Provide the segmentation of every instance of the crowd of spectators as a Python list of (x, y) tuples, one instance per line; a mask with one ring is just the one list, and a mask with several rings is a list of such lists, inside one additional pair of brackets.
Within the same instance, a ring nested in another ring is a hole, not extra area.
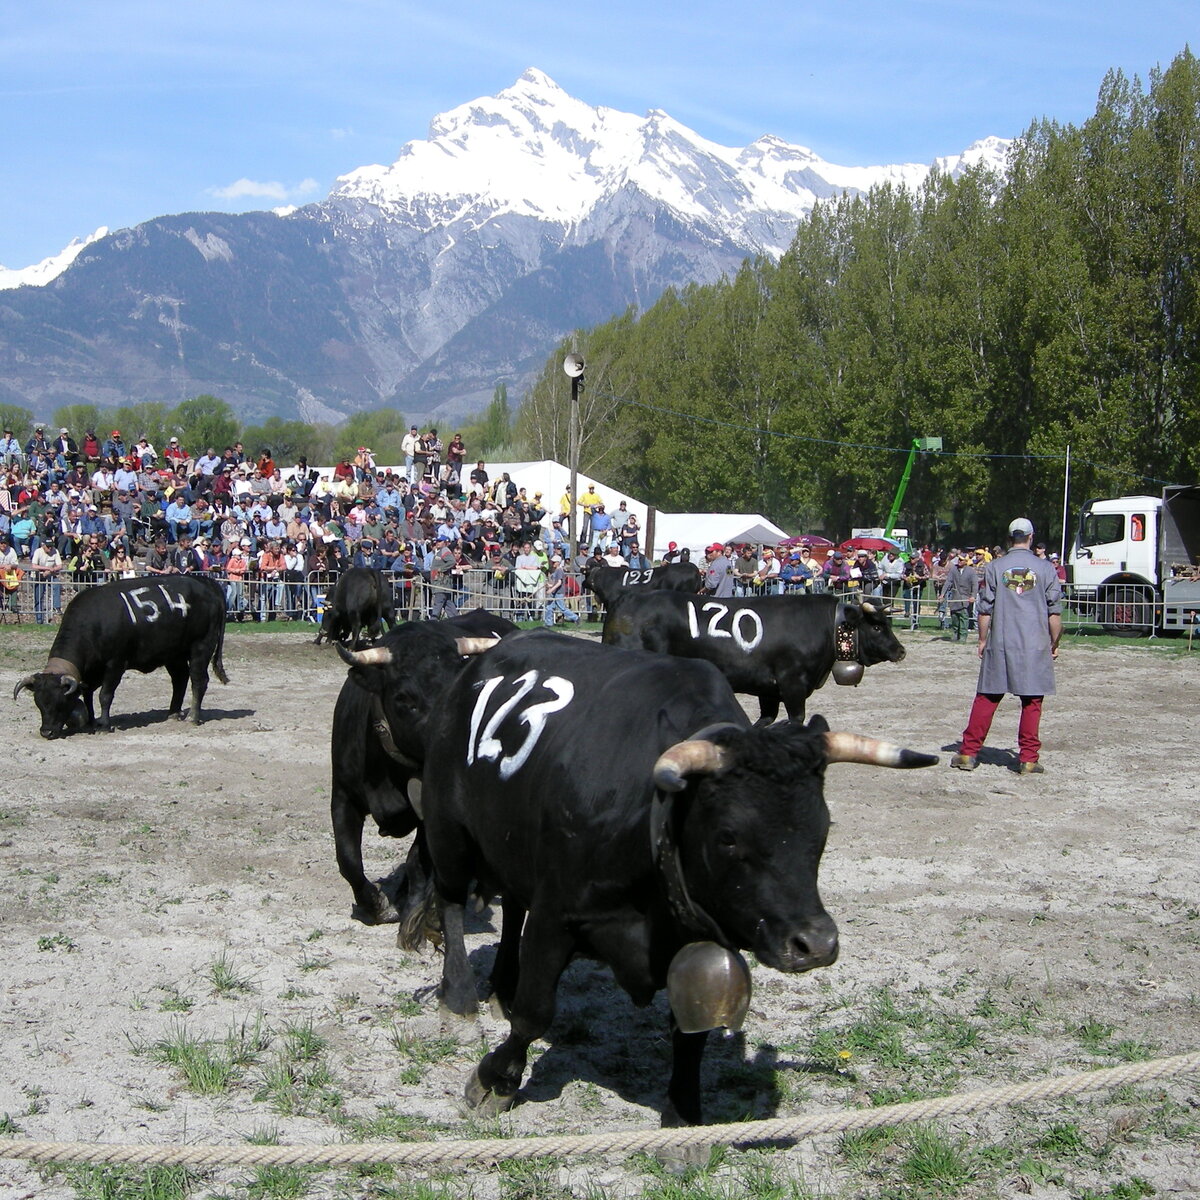
[[(483, 459), (466, 466), (467, 447), (458, 433), (445, 445), (434, 428), (421, 435), (413, 425), (402, 443), (403, 467), (379, 469), (369, 446), (341, 458), (331, 471), (319, 472), (302, 459), (283, 467), (266, 447), (249, 456), (242, 444), (190, 449), (171, 436), (160, 452), (144, 435), (129, 444), (117, 428), (103, 438), (89, 428), (78, 441), (64, 427), (52, 438), (38, 425), (24, 442), (6, 428), (0, 442), (0, 599), (27, 575), (33, 579), (36, 620), (51, 620), (61, 612), (63, 582), (85, 584), (135, 575), (208, 574), (222, 582), (232, 619), (297, 619), (312, 615), (314, 596), (351, 565), (374, 567), (390, 573), (399, 610), (412, 612), (419, 596), (426, 616), (453, 610), (466, 590), (467, 577), (515, 598), (518, 616), (570, 619), (585, 571), (600, 564), (650, 568), (638, 520), (623, 500), (610, 507), (592, 481), (575, 502), (568, 486), (556, 503), (513, 482), (507, 471), (491, 476)], [(911, 554), (823, 552), (804, 544), (787, 549), (727, 544), (707, 547), (702, 567), (710, 593), (735, 596), (829, 591), (903, 600), (905, 616), (915, 625), (922, 597), (931, 583), (941, 624), (974, 605), (969, 574), (995, 553), (976, 548)], [(690, 551), (671, 542), (662, 561), (689, 561)], [(570, 557), (570, 520), (580, 521), (578, 552)], [(583, 602), (587, 616), (596, 616), (590, 596)]]

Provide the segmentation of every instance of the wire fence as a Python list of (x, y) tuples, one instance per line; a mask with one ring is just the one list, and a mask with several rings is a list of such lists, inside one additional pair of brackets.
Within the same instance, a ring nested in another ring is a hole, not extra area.
[[(542, 620), (546, 604), (545, 578), (542, 572), (470, 565), (430, 581), (418, 570), (383, 571), (391, 590), (395, 614), (400, 621), (426, 619), (482, 607), (517, 622)], [(338, 572), (282, 573), (280, 578), (264, 578), (253, 572), (240, 576), (211, 573), (225, 593), (228, 622), (293, 621), (320, 624)], [(1145, 636), (1169, 627), (1195, 633), (1198, 614), (1183, 613), (1179, 621), (1164, 621), (1151, 589), (1142, 584), (1111, 586), (1101, 591), (1064, 585), (1063, 626), (1069, 635), (1088, 631)], [(39, 581), (27, 573), (0, 588), (0, 624), (56, 624), (72, 598), (82, 590), (113, 580), (113, 574), (65, 573), (52, 582)], [(890, 607), (895, 626), (913, 631), (951, 631), (952, 616), (948, 601), (940, 597), (933, 582), (916, 587), (882, 585), (864, 596)], [(586, 620), (600, 621), (603, 607), (583, 586), (579, 572), (567, 572), (564, 608)], [(784, 588), (777, 584), (738, 584), (733, 599), (780, 593), (802, 595), (824, 590), (819, 583), (816, 588)], [(865, 593), (847, 588), (837, 594), (860, 599)], [(974, 613), (966, 611), (967, 632), (974, 631)], [(142, 568), (135, 573), (152, 577)]]

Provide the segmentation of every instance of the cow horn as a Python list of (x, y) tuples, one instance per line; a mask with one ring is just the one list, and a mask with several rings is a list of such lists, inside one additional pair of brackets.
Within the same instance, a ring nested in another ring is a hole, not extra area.
[(865, 599), (861, 600), (861, 608), (864, 612), (874, 614), (877, 610), (877, 606), (871, 602)]
[(386, 647), (374, 647), (358, 651), (347, 650), (340, 642), (337, 646), (337, 651), (344, 661), (353, 666), (389, 665), (394, 661), (391, 650)]
[(497, 637), (460, 637), (456, 639), (457, 652), (463, 656), (471, 656), (483, 653), (495, 646), (501, 639)]
[(66, 695), (72, 695), (77, 691), (80, 685), (79, 680), (63, 673), (60, 677), (60, 685)]
[(23, 689), (28, 689), (32, 690), (38, 673), (31, 673), (19, 681), (14, 688), (13, 698), (15, 701)]
[(934, 765), (939, 757), (903, 748), (895, 744), (864, 736), (842, 732), (825, 732), (824, 737), (827, 763), (846, 762), (869, 764), (898, 768), (913, 768)]
[(686, 777), (691, 774), (715, 774), (729, 765), (730, 755), (726, 749), (708, 740), (700, 739), (676, 743), (661, 754), (653, 767), (653, 777), (656, 787), (664, 791), (675, 792), (683, 790), (686, 785)]

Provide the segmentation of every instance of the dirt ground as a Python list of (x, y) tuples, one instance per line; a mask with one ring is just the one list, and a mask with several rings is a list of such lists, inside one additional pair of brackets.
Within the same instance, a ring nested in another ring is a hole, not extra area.
[[(351, 894), (336, 872), (328, 823), (329, 727), (344, 668), (330, 649), (308, 645), (311, 632), (265, 636), (231, 629), (224, 648), (230, 685), (211, 684), (203, 727), (165, 721), (167, 677), (127, 675), (114, 703), (118, 732), (43, 742), (29, 693), (7, 704), (0, 800), (0, 1131), (41, 1139), (149, 1142), (327, 1141), (634, 1129), (656, 1126), (666, 1078), (665, 1003), (639, 1012), (596, 966), (575, 963), (563, 983), (560, 1018), (534, 1064), (523, 1102), (495, 1125), (481, 1126), (462, 1111), (462, 1084), (484, 1045), (498, 1041), (504, 1026), (484, 1010), (475, 1026), (445, 1027), (429, 994), (440, 961), (398, 951), (392, 927), (369, 928), (350, 920)], [(928, 632), (909, 636), (906, 662), (870, 668), (860, 688), (826, 687), (809, 706), (833, 724), (943, 755), (941, 765), (917, 773), (838, 765), (826, 780), (834, 825), (822, 869), (822, 898), (841, 928), (842, 956), (833, 968), (794, 978), (755, 966), (755, 997), (744, 1034), (712, 1043), (705, 1068), (710, 1121), (812, 1112), (961, 1090), (1200, 1049), (1199, 655), (1065, 643), (1043, 724), (1045, 776), (1014, 774), (1016, 705), (1004, 703), (979, 770), (969, 775), (946, 767), (974, 691), (975, 651)], [(1019, 1195), (1081, 1198), (1200, 1195), (1200, 1109), (1195, 1076), (1120, 1094), (993, 1112), (928, 1130), (843, 1141), (828, 1137), (772, 1153), (729, 1151), (698, 1194), (775, 1194), (747, 1182), (769, 1177), (798, 1196)], [(628, 1158), (454, 1174), (438, 1185), (448, 1196), (666, 1194), (650, 1163)], [(417, 1176), (401, 1172), (280, 1178), (229, 1169), (186, 1182), (188, 1196), (415, 1195)], [(45, 1174), (0, 1158), (0, 1197), (102, 1195), (87, 1172)], [(43, 663), (50, 638), (43, 630), (0, 630), (4, 688)], [(402, 860), (403, 846), (367, 834), (368, 870), (381, 877)], [(486, 967), (495, 937), (484, 913), (471, 938), (476, 961)]]

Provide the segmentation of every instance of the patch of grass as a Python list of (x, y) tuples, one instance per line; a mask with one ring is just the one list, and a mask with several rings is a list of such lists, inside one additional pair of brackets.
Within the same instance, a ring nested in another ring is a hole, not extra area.
[(313, 1167), (283, 1166), (268, 1166), (255, 1169), (253, 1178), (246, 1186), (247, 1200), (296, 1200), (307, 1195), (316, 1172)]
[(915, 1187), (930, 1190), (961, 1189), (974, 1180), (978, 1172), (977, 1165), (961, 1139), (951, 1138), (931, 1127), (918, 1127), (907, 1136), (908, 1152), (900, 1167), (903, 1180)]
[(1098, 1192), (1091, 1189), (1086, 1189), (1079, 1193), (1079, 1200), (1141, 1200), (1156, 1194), (1156, 1189), (1147, 1181), (1139, 1177), (1135, 1177), (1130, 1180), (1116, 1184), (1106, 1190)]
[(314, 993), (306, 989), (296, 987), (293, 985), (278, 994), (278, 998), (284, 1000), (290, 1000), (310, 998)]
[(537, 1158), (525, 1160), (508, 1160), (499, 1164), (497, 1174), (501, 1197), (505, 1200), (570, 1200), (571, 1194), (569, 1189), (558, 1182), (559, 1161), (552, 1158)]
[(222, 1042), (195, 1038), (181, 1025), (177, 1026), (168, 1037), (148, 1046), (149, 1056), (155, 1061), (167, 1064), (181, 1072), (188, 1087), (199, 1094), (210, 1095), (227, 1091), (241, 1078), (244, 1068), (255, 1063), (268, 1044), (260, 1015), (253, 1023), (245, 1022), (234, 1026)]
[(186, 1200), (193, 1192), (193, 1187), (204, 1178), (202, 1174), (183, 1167), (165, 1167), (135, 1168), (88, 1166), (57, 1166), (51, 1163), (42, 1173), (49, 1178), (62, 1177), (74, 1191), (78, 1200)]
[(451, 1036), (422, 1037), (411, 1034), (407, 1029), (393, 1025), (388, 1036), (393, 1048), (408, 1060), (401, 1070), (401, 1082), (414, 1086), (422, 1081), (429, 1066), (454, 1056), (459, 1050), (458, 1041)]
[(345, 1117), (339, 1122), (348, 1141), (402, 1141), (423, 1139), (431, 1134), (450, 1132), (451, 1126), (428, 1118), (401, 1112), (391, 1105), (381, 1105), (371, 1117)]
[(13, 1119), (6, 1110), (0, 1118), (0, 1135), (15, 1136), (21, 1136), (24, 1132)]
[(61, 949), (68, 953), (77, 949), (77, 943), (63, 932), (58, 932), (52, 935), (42, 936), (37, 939), (37, 950), (45, 952), (56, 952)]
[(164, 994), (159, 1006), (161, 1012), (188, 1012), (193, 1008), (196, 1002), (192, 997), (184, 995), (173, 985), (158, 985), (158, 990)]
[(303, 972), (310, 972), (328, 969), (332, 964), (332, 960), (328, 955), (312, 956), (303, 951), (299, 964), (299, 969)]
[(206, 975), (211, 983), (215, 994), (226, 997), (249, 993), (255, 988), (252, 979), (240, 971), (227, 951), (223, 950), (216, 960), (209, 965)]

